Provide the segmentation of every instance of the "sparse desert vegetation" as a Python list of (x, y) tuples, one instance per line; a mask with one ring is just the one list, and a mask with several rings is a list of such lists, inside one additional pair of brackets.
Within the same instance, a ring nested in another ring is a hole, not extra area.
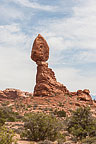
[[(95, 144), (96, 142), (96, 118), (92, 116), (92, 114), (89, 107), (81, 107), (76, 110), (71, 112), (71, 116), (67, 116), (65, 111), (64, 110), (60, 111), (56, 110), (54, 111), (53, 112), (51, 108), (51, 113), (44, 113), (42, 109), (42, 112), (27, 112), (23, 115), (13, 111), (11, 107), (11, 110), (10, 107), (6, 106), (1, 106), (0, 109), (0, 144), (11, 144), (15, 143), (18, 144), (23, 141), (25, 142), (24, 144), (27, 142), (28, 142), (28, 144), (34, 143), (34, 141), (37, 143), (53, 143), (55, 142), (59, 144), (67, 143), (68, 142), (74, 144)], [(16, 138), (16, 135), (19, 135), (19, 138)], [(31, 107), (30, 105), (29, 108)], [(15, 140), (14, 138), (15, 136)]]

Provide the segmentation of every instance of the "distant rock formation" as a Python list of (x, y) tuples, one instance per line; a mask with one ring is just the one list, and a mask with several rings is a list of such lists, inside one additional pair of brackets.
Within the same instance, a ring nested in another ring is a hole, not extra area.
[(79, 90), (76, 92), (70, 92), (70, 95), (74, 96), (78, 96), (76, 97), (81, 101), (88, 101), (92, 102), (92, 99), (90, 95), (90, 91), (87, 89), (83, 89), (85, 90)]
[(32, 96), (32, 93), (22, 91), (18, 89), (15, 89), (9, 88), (7, 89), (6, 89), (3, 91), (0, 90), (0, 101), (4, 100), (5, 99), (15, 99), (19, 97), (27, 97)]
[(62, 94), (69, 93), (69, 92), (65, 86), (56, 81), (55, 75), (53, 71), (51, 70), (53, 69), (48, 68), (48, 63), (46, 61), (48, 60), (49, 56), (49, 47), (47, 43), (43, 37), (39, 34), (35, 40), (33, 44), (31, 55), (31, 59), (36, 62), (37, 66), (38, 64), (37, 68), (36, 83), (36, 85), (34, 89), (34, 94), (32, 95), (37, 96), (54, 96), (58, 94)]
[(90, 91), (88, 89), (84, 89), (82, 92), (82, 90), (78, 90), (77, 93), (79, 99), (85, 101), (92, 101), (92, 99), (90, 95)]

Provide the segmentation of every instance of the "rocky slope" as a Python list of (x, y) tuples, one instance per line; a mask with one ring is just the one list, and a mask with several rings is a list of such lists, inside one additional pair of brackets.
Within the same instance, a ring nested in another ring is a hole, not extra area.
[(86, 89), (82, 91), (83, 90), (79, 90), (76, 92), (70, 92), (69, 94), (65, 94), (53, 95), (44, 97), (37, 97), (32, 95), (32, 93), (25, 92), (19, 91), (21, 90), (11, 89), (7, 89), (3, 91), (0, 91), (0, 104), (3, 105), (7, 105), (12, 107), (14, 111), (16, 111), (22, 114), (30, 112), (42, 112), (49, 113), (54, 111), (57, 110), (57, 111), (64, 110), (69, 117), (70, 115), (72, 110), (76, 110), (78, 108), (82, 106), (84, 107), (89, 106), (94, 117), (95, 116), (96, 118), (96, 101), (91, 98), (89, 90), (86, 90)]

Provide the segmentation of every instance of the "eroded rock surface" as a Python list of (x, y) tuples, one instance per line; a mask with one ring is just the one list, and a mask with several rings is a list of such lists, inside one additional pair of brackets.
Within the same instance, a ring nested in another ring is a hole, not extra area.
[(80, 100), (87, 101), (92, 101), (92, 99), (90, 95), (90, 91), (88, 89), (84, 89), (83, 91), (81, 90), (79, 90), (78, 89), (77, 94)]
[(2, 91), (0, 89), (0, 100), (5, 99), (15, 99), (19, 97), (25, 97), (32, 96), (32, 93), (22, 91), (18, 89), (6, 88), (8, 89), (6, 89)]
[(49, 47), (45, 39), (39, 34), (35, 40), (34, 41), (31, 54), (31, 59), (36, 62), (37, 66), (36, 83), (34, 90), (33, 96), (40, 96), (38, 97), (47, 96), (52, 97), (57, 95), (58, 96), (63, 95), (61, 96), (65, 96), (69, 97), (68, 96), (72, 97), (73, 100), (74, 98), (74, 104), (75, 102), (77, 106), (82, 105), (82, 104), (86, 105), (86, 103), (90, 104), (91, 106), (93, 103), (92, 99), (90, 95), (90, 91), (87, 89), (83, 90), (79, 90), (76, 92), (69, 92), (66, 87), (62, 84), (58, 82), (57, 81), (55, 75), (55, 74), (51, 68), (48, 68), (48, 63), (46, 61), (48, 60), (49, 56)]
[(37, 65), (37, 70), (36, 81), (36, 85), (34, 89), (34, 96), (54, 96), (58, 94), (64, 94), (69, 92), (65, 86), (56, 81), (55, 74), (52, 70), (53, 69), (48, 68), (48, 63), (46, 61), (48, 60), (49, 56), (49, 47), (45, 39), (39, 34), (35, 40), (33, 44), (31, 55), (31, 59), (35, 61)]
[(33, 46), (31, 56), (32, 60), (36, 62), (41, 61), (47, 61), (49, 57), (49, 47), (45, 39), (39, 34), (37, 38), (35, 40), (33, 44)]

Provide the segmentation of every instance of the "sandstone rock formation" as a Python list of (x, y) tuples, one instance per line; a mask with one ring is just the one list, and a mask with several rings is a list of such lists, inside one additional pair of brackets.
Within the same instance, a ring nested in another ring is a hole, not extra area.
[(0, 100), (7, 99), (15, 99), (19, 97), (25, 97), (32, 96), (32, 93), (26, 92), (16, 89), (9, 88), (7, 89), (6, 89), (3, 91), (0, 90)]
[(82, 90), (78, 90), (77, 93), (79, 99), (85, 101), (92, 101), (92, 99), (90, 95), (90, 91), (88, 89), (84, 89), (82, 92)]
[(44, 62), (48, 60), (49, 56), (49, 47), (47, 43), (43, 37), (39, 34), (37, 38), (35, 40), (33, 44), (33, 46), (31, 56), (32, 60), (34, 60), (36, 62), (42, 62), (43, 61)]
[(31, 59), (36, 62), (37, 66), (36, 84), (36, 85), (34, 89), (34, 94), (32, 95), (37, 96), (54, 96), (58, 94), (62, 94), (64, 95), (65, 93), (69, 93), (69, 92), (65, 86), (56, 81), (55, 75), (53, 71), (51, 70), (53, 69), (48, 68), (48, 63), (46, 61), (48, 60), (49, 56), (49, 48), (47, 43), (43, 37), (39, 34), (35, 40), (33, 44), (31, 55)]
[(93, 103), (92, 98), (90, 95), (90, 91), (87, 89), (83, 89), (85, 90), (79, 90), (76, 92), (70, 92), (69, 94), (74, 97), (77, 97), (79, 101), (88, 102), (91, 104)]

